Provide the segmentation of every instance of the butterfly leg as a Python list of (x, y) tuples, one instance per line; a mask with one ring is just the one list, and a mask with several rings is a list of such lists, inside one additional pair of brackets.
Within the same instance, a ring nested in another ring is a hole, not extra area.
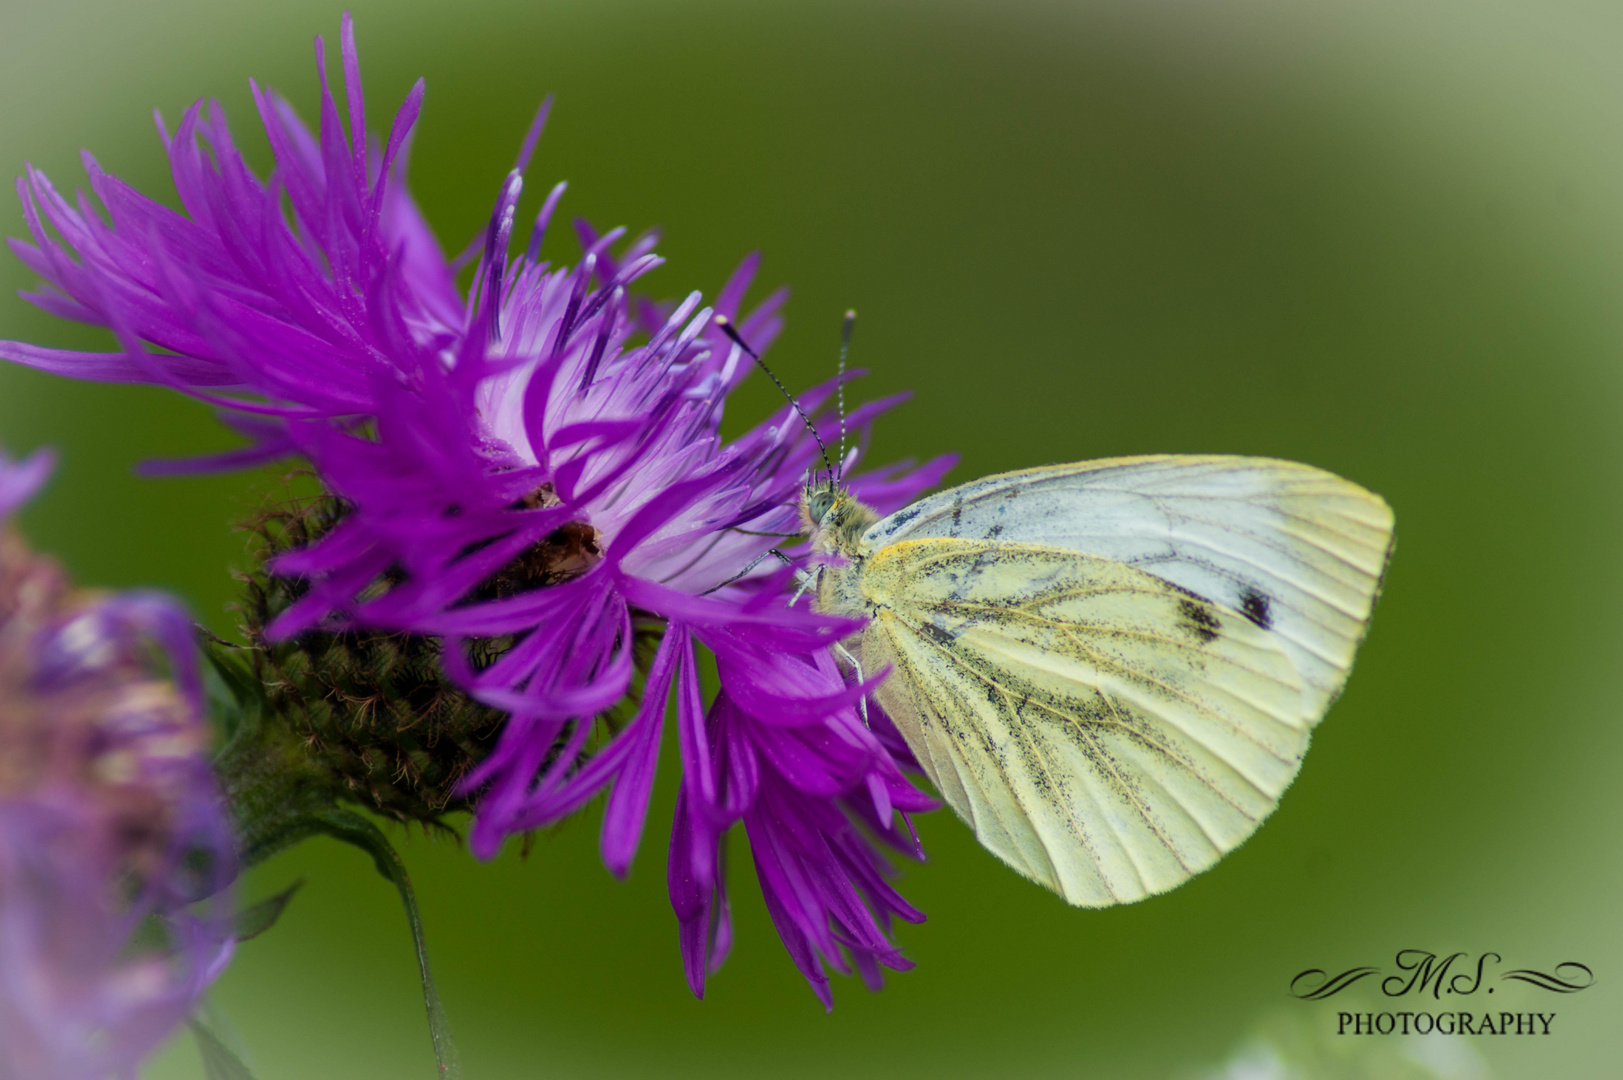
[[(841, 643), (834, 643), (833, 650), (836, 656), (850, 665), (859, 684), (865, 680), (860, 662)], [(858, 701), (859, 711), (865, 727), (870, 727), (867, 706), (866, 693)]]
[(820, 588), (823, 567), (819, 565), (814, 574), (803, 569), (797, 570), (797, 575), (799, 582), (799, 587), (789, 602), (789, 606), (793, 607), (800, 597), (810, 589)]
[[(720, 583), (706, 590), (698, 595), (708, 595), (747, 576), (751, 571), (768, 557), (775, 557), (788, 566), (794, 569), (794, 563), (789, 558), (776, 548), (771, 548), (759, 555), (748, 563), (742, 570)], [(796, 569), (797, 575), (804, 576), (806, 571)]]

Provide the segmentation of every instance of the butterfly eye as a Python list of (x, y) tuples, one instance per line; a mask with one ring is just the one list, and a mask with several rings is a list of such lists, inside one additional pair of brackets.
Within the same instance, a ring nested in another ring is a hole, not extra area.
[(821, 523), (832, 508), (834, 503), (834, 497), (832, 492), (825, 490), (813, 494), (809, 501), (809, 510), (811, 519), (815, 523)]

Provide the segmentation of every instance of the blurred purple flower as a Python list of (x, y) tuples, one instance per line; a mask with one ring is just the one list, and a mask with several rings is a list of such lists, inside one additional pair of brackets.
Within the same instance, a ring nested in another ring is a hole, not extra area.
[[(640, 843), (670, 686), (674, 681), (684, 776), (670, 877), (692, 987), (702, 993), (706, 954), (719, 963), (729, 933), (715, 853), (727, 827), (743, 820), (778, 927), (801, 969), (827, 1001), (821, 955), (843, 971), (842, 946), (865, 973), (903, 963), (886, 935), (889, 914), (921, 918), (883, 883), (881, 854), (854, 820), (900, 851), (919, 852), (893, 813), (930, 805), (901, 775), (906, 749), (867, 730), (827, 648), (858, 624), (787, 606), (781, 569), (771, 560), (733, 581), (797, 525), (797, 493), (820, 457), (817, 443), (789, 407), (731, 444), (718, 434), (724, 401), (752, 364), (717, 328), (723, 315), (760, 351), (779, 333), (782, 291), (739, 317), (757, 262), (749, 257), (708, 307), (695, 291), (671, 310), (632, 293), (633, 283), (660, 264), (649, 233), (616, 250), (625, 230), (601, 234), (577, 220), (584, 258), (555, 270), (538, 255), (564, 185), (546, 197), (521, 256), (508, 258), (523, 175), (551, 103), (538, 112), (480, 243), (448, 261), (404, 186), (406, 153), (424, 85), (412, 88), (386, 140), (368, 145), (351, 21), (341, 29), (348, 136), (316, 41), (323, 86), (320, 133), (312, 136), (282, 99), (252, 87), (277, 165), (262, 181), (240, 159), (218, 106), (193, 105), (166, 144), (184, 215), (164, 209), (84, 160), (110, 224), (81, 195), (76, 210), (32, 167), (19, 187), (33, 241), (12, 246), (48, 284), (28, 298), (47, 311), (112, 328), (122, 349), (97, 355), (0, 342), (0, 357), (78, 378), (165, 384), (220, 407), (253, 446), (183, 468), (239, 466), (291, 453), (305, 455), (348, 512), (326, 537), (276, 559), (273, 570), (308, 581), (309, 591), (269, 628), (272, 637), (364, 627), (441, 639), (444, 671), (474, 698), (509, 714), (497, 745), (464, 782), (479, 798), (470, 840), (476, 854), (492, 857), (506, 837), (562, 819), (608, 789), (601, 848), (608, 868), (624, 876)], [(936, 483), (951, 460), (849, 476), (853, 494), (886, 513)], [(596, 718), (637, 690), (637, 640), (662, 632), (634, 718), (605, 745), (593, 747)], [(706, 713), (700, 697), (695, 640), (719, 658), (723, 691)], [(828, 443), (839, 426), (830, 383), (799, 399)], [(894, 399), (863, 406), (847, 418), (859, 456), (871, 423)], [(475, 264), (466, 298), (453, 280), (466, 260)]]
[(128, 1075), (182, 1021), (231, 956), (229, 910), (221, 886), (233, 876), (233, 841), (205, 755), (208, 738), (188, 619), (162, 597), (136, 594), (97, 597), (73, 592), (53, 561), (31, 553), (3, 519), (45, 478), (50, 459), (38, 454), (19, 465), (0, 455), (0, 1079), (93, 1080)]

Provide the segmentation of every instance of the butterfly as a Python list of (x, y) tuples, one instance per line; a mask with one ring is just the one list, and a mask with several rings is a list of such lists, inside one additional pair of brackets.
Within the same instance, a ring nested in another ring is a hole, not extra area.
[(874, 693), (937, 790), (988, 849), (1017, 871), (1079, 906), (1102, 907), (1164, 892), (1209, 867), (1252, 834), (1297, 774), (1313, 730), (1340, 693), (1367, 628), (1393, 546), (1393, 512), (1379, 496), (1321, 469), (1281, 460), (1231, 456), (1144, 456), (1004, 472), (936, 494), (882, 518), (833, 480), (809, 483), (801, 496), (804, 525), (819, 557), (814, 603), (823, 612), (866, 619), (865, 627), (839, 649), (861, 675), (890, 669)]

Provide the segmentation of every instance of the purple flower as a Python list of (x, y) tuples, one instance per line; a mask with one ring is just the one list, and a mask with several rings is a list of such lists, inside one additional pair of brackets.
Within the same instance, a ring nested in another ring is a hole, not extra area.
[[(892, 727), (888, 744), (859, 720), (851, 705), (859, 688), (848, 688), (828, 652), (785, 653), (751, 627), (720, 625), (696, 628), (694, 634), (716, 657), (721, 690), (706, 716), (701, 714), (689, 644), (678, 645), (677, 721), (685, 768), (669, 862), (669, 886), (681, 928), (681, 943), (689, 985), (702, 996), (705, 974), (718, 968), (731, 946), (731, 927), (724, 882), (717, 872), (723, 834), (735, 821), (743, 820), (768, 910), (790, 954), (826, 1007), (833, 1007), (823, 960), (849, 974), (842, 949), (873, 989), (880, 985), (880, 965), (902, 970), (910, 966), (888, 938), (892, 914), (917, 923), (925, 918), (891, 887), (867, 836), (876, 837), (899, 852), (922, 858), (922, 850), (901, 812), (930, 809), (935, 805), (905, 780), (893, 761), (910, 759)], [(828, 702), (844, 706), (829, 714)]]
[[(0, 519), (0, 795), (0, 1078), (68, 1080), (126, 1076), (185, 1018), (230, 957), (232, 942), (222, 885), (232, 877), (233, 842), (204, 752), (208, 741), (188, 619), (167, 599), (139, 594), (93, 597), (72, 591), (53, 561), (33, 554)], [(50, 460), (41, 454), (18, 466), (0, 454), (0, 515), (7, 515), (44, 479)]]
[[(72, 206), (34, 169), (19, 184), (33, 241), (13, 247), (47, 284), (28, 298), (48, 311), (112, 328), (120, 351), (88, 354), (0, 342), (0, 356), (79, 378), (166, 384), (217, 406), (254, 445), (186, 468), (241, 465), (291, 453), (306, 456), (346, 511), (325, 537), (274, 560), (273, 571), (305, 581), (308, 590), (268, 628), (272, 639), (357, 628), (442, 640), (443, 669), (470, 697), (509, 714), (494, 748), (462, 783), (478, 799), (470, 845), (489, 858), (507, 837), (560, 820), (607, 790), (601, 850), (611, 871), (625, 875), (639, 846), (671, 684), (685, 772), (670, 875), (692, 987), (724, 953), (729, 932), (716, 853), (726, 829), (743, 820), (778, 927), (801, 969), (827, 1001), (821, 957), (845, 970), (842, 948), (865, 974), (903, 962), (886, 935), (889, 915), (922, 918), (886, 885), (877, 841), (919, 854), (896, 813), (931, 805), (902, 777), (903, 744), (866, 729), (828, 647), (859, 625), (789, 605), (783, 569), (767, 556), (776, 535), (796, 533), (798, 491), (841, 426), (832, 382), (799, 398), (818, 435), (789, 407), (731, 444), (718, 434), (725, 398), (753, 366), (718, 330), (723, 316), (759, 351), (779, 333), (782, 291), (740, 316), (758, 261), (750, 256), (707, 307), (697, 291), (671, 307), (637, 295), (634, 286), (660, 263), (653, 233), (631, 240), (575, 222), (585, 254), (578, 265), (554, 267), (539, 255), (564, 185), (551, 189), (518, 257), (510, 257), (523, 174), (551, 105), (544, 103), (500, 192), (487, 230), (460, 260), (447, 260), (404, 186), (406, 151), (423, 96), (417, 83), (384, 140), (368, 143), (351, 22), (341, 31), (348, 135), (316, 45), (324, 86), (319, 134), (310, 134), (282, 99), (253, 86), (277, 169), (262, 181), (240, 159), (218, 107), (193, 106), (165, 141), (184, 215), (146, 199), (84, 159), (108, 222), (82, 197)], [(951, 460), (848, 476), (852, 492), (884, 513), (936, 483)], [(696, 643), (718, 658), (723, 690), (707, 711), (700, 700)], [(843, 420), (857, 440), (842, 469), (855, 466), (874, 418), (898, 399), (867, 404)], [(642, 704), (605, 743), (606, 716), (638, 693)], [(475, 265), (466, 297), (453, 280), (466, 260)]]

